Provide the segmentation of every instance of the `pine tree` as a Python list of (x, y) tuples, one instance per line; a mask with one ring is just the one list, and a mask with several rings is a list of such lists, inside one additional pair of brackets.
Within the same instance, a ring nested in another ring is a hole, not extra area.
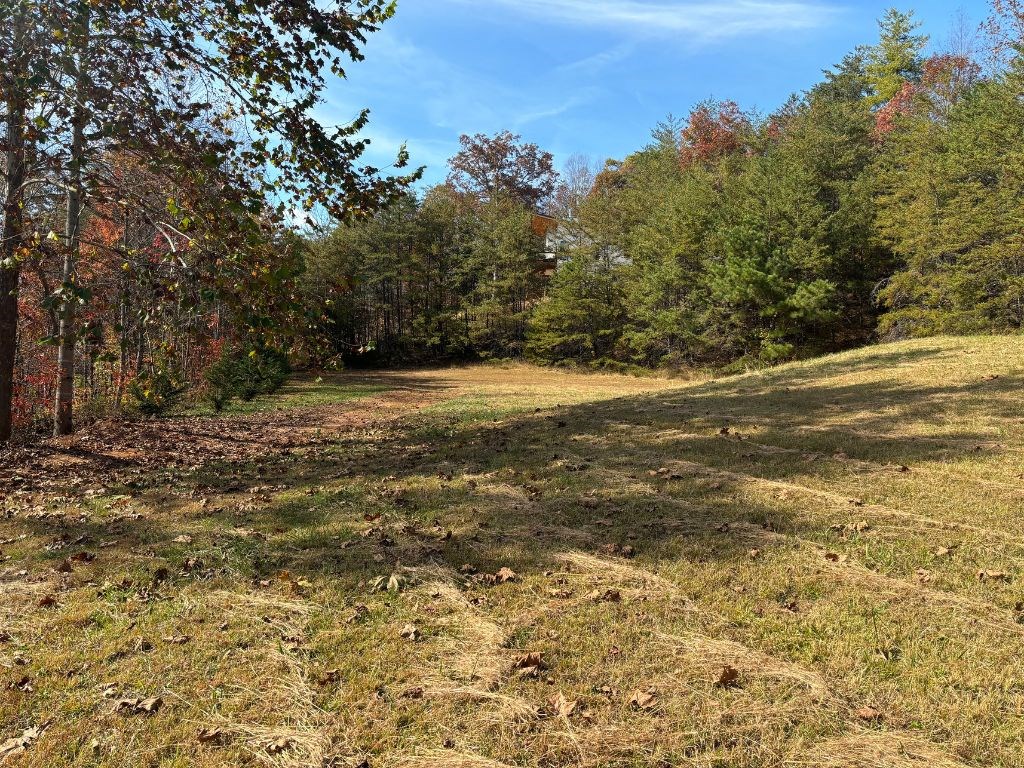
[(928, 41), (928, 36), (915, 34), (921, 24), (915, 20), (912, 12), (906, 13), (890, 8), (879, 22), (880, 41), (866, 52), (865, 72), (870, 89), (868, 103), (873, 107), (879, 107), (893, 100), (907, 82), (915, 83), (920, 80), (923, 61), (922, 53)]
[(1024, 140), (1024, 59), (1018, 51), (1007, 72), (994, 80), (977, 84), (937, 118), (929, 91), (920, 92), (912, 114), (900, 121), (888, 140), (879, 164), (879, 230), (905, 262), (905, 268), (895, 273), (879, 296), (889, 312), (882, 320), (881, 331), (894, 336), (1003, 331), (1024, 326)]

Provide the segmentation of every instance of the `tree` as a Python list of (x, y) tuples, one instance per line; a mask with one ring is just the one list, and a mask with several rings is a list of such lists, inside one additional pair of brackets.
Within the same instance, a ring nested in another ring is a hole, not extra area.
[(557, 180), (552, 154), (541, 150), (536, 144), (522, 142), (521, 137), (504, 130), (492, 138), (480, 133), (473, 136), (464, 135), (460, 137), (461, 151), (449, 160), (450, 173), (447, 181), (455, 188), (484, 202), (494, 201), (501, 197), (508, 198), (523, 206), (536, 210), (541, 208), (553, 191)]
[(622, 331), (624, 315), (623, 297), (612, 266), (598, 255), (578, 248), (567, 261), (561, 265), (547, 292), (547, 296), (537, 307), (531, 318), (526, 353), (534, 357), (549, 361), (571, 360), (585, 362), (611, 358)]
[[(172, 200), (165, 211), (149, 211), (181, 258), (185, 246), (191, 258), (216, 258), (226, 238), (260, 251), (259, 241), (295, 211), (322, 206), (341, 220), (362, 214), (399, 195), (417, 176), (382, 176), (376, 168), (357, 165), (367, 142), (354, 137), (368, 122), (365, 110), (350, 125), (327, 129), (312, 115), (326, 85), (325, 72), (344, 75), (343, 60), (359, 61), (366, 36), (394, 13), (394, 5), (386, 0), (368, 0), (334, 9), (311, 0), (270, 0), (184, 3), (143, 0), (16, 0), (12, 17), (29, 28), (20, 38), (41, 41), (30, 56), (18, 56), (16, 47), (4, 56), (8, 136), (34, 137), (36, 148), (54, 148), (41, 165), (51, 186), (65, 190), (64, 274), (58, 289), (61, 374), (54, 429), (61, 434), (71, 430), (71, 390), (76, 334), (74, 308), (88, 297), (76, 274), (82, 218), (102, 209), (106, 158), (128, 152), (180, 189), (214, 194), (218, 202), (209, 205), (199, 193)], [(6, 319), (2, 325), (0, 364), (6, 364), (15, 342)], [(6, 210), (16, 201), (17, 185), (7, 185)], [(43, 86), (53, 104), (44, 108), (36, 94)], [(394, 165), (402, 168), (408, 159), (403, 148)], [(4, 392), (0, 390), (0, 411), (9, 412)], [(242, 247), (234, 259), (252, 252)]]
[(751, 131), (749, 116), (744, 115), (737, 104), (731, 101), (717, 102), (709, 101), (700, 105), (691, 112), (686, 125), (682, 130), (682, 141), (680, 149), (680, 163), (684, 169), (698, 162), (713, 163), (740, 150)]
[(950, 99), (949, 77), (938, 77), (934, 86), (919, 89), (911, 111), (899, 121), (887, 140), (877, 171), (880, 210), (878, 224), (881, 235), (905, 261), (879, 294), (887, 313), (881, 320), (881, 332), (896, 337), (948, 333), (1005, 331), (1024, 328), (1024, 198), (1019, 180), (1024, 176), (1024, 55), (1019, 52), (1010, 62), (1009, 70), (990, 81), (981, 81)]
[(920, 80), (923, 60), (922, 52), (928, 41), (928, 36), (915, 34), (921, 24), (915, 20), (912, 13), (906, 13), (890, 8), (879, 22), (880, 41), (868, 50), (865, 65), (865, 72), (870, 88), (869, 105), (877, 108), (891, 101), (903, 88), (905, 83), (915, 83)]
[(542, 292), (537, 272), (537, 259), (542, 249), (540, 237), (532, 228), (533, 212), (520, 201), (506, 196), (498, 196), (472, 208), (476, 221), (460, 271), (466, 291), (462, 304), (468, 323), (470, 340), (477, 352), (486, 356), (501, 357), (517, 357), (523, 354), (529, 311)]
[(3, 196), (0, 236), (0, 444), (10, 439), (12, 428), (12, 406), (14, 391), (14, 370), (18, 323), (18, 296), (21, 268), (29, 243), (26, 231), (26, 193), (37, 128), (32, 122), (32, 109), (39, 95), (45, 59), (41, 54), (44, 44), (41, 31), (33, 21), (41, 11), (36, 2), (18, 2), (0, 14), (0, 40), (6, 41), (0, 48), (0, 101), (4, 106), (3, 164), (0, 168), (0, 192)]

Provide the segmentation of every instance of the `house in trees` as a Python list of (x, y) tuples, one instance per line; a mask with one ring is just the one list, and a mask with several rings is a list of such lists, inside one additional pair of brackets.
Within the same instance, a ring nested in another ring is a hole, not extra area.
[[(543, 213), (533, 213), (532, 225), (534, 234), (543, 240), (541, 250), (537, 257), (536, 273), (547, 278), (554, 276), (558, 269), (560, 260), (565, 252), (573, 248), (592, 245), (592, 241), (576, 227)], [(630, 263), (630, 259), (620, 248), (606, 245), (601, 251), (603, 257), (613, 266), (622, 266)]]
[(537, 257), (536, 274), (549, 278), (553, 276), (557, 270), (558, 262), (558, 254), (560, 243), (558, 233), (559, 223), (556, 218), (540, 213), (534, 213), (532, 219), (532, 228), (535, 235), (542, 240), (542, 248)]

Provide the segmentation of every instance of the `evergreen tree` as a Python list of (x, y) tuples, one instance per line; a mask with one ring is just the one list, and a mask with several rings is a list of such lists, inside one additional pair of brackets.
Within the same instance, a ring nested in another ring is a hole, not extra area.
[(578, 249), (560, 267), (549, 288), (547, 296), (537, 307), (531, 319), (527, 353), (534, 357), (549, 361), (570, 360), (588, 362), (611, 358), (622, 330), (624, 314), (623, 296), (610, 260), (588, 250)]
[(879, 22), (880, 41), (866, 52), (865, 72), (870, 88), (868, 103), (873, 107), (879, 107), (891, 101), (902, 89), (905, 83), (915, 83), (920, 80), (923, 61), (922, 53), (928, 41), (927, 36), (915, 34), (920, 27), (912, 12), (906, 13), (890, 8)]
[(903, 118), (887, 140), (886, 150), (879, 162), (879, 232), (907, 264), (891, 278), (879, 297), (889, 312), (883, 319), (881, 331), (896, 336), (952, 332), (989, 332), (1020, 328), (1024, 322), (1024, 166), (1024, 58), (1018, 50), (1007, 72), (994, 80), (977, 84), (945, 111), (943, 120), (935, 120), (934, 95), (926, 90), (919, 94), (912, 114)]

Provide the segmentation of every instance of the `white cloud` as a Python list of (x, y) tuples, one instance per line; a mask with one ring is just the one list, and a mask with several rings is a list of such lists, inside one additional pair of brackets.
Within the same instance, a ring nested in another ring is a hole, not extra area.
[(658, 34), (687, 34), (704, 42), (750, 34), (814, 28), (826, 25), (835, 15), (838, 9), (818, 2), (804, 2), (796, 0), (706, 0), (693, 2), (686, 0), (675, 2), (668, 0), (453, 0), (458, 3), (478, 6), (485, 2), (549, 21), (577, 26), (613, 27)]
[[(407, 107), (420, 113), (431, 127), (456, 136), (461, 132), (494, 131), (506, 128), (520, 130), (533, 123), (558, 116), (588, 103), (598, 96), (599, 88), (591, 84), (577, 84), (564, 88), (555, 88), (546, 76), (535, 82), (503, 82), (443, 57), (394, 34), (386, 29), (371, 39), (366, 58), (373, 63), (372, 77), (363, 79), (358, 72), (347, 85), (347, 94), (358, 103), (381, 103), (388, 98), (401, 101), (416, 97)], [(334, 114), (345, 114), (341, 104), (330, 103)], [(429, 147), (421, 144), (419, 148), (441, 150), (440, 146)], [(410, 150), (416, 150), (415, 143), (410, 140)], [(371, 114), (371, 131), (374, 118)]]
[(634, 41), (619, 44), (614, 47), (566, 64), (561, 65), (555, 70), (555, 74), (563, 76), (586, 77), (594, 77), (607, 69), (620, 63), (635, 54), (638, 46)]

